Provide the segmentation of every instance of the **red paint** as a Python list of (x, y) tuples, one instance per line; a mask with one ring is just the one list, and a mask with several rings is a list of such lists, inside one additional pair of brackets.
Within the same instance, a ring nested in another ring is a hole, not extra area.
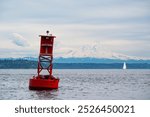
[[(35, 77), (34, 75), (33, 78), (29, 80), (29, 89), (33, 90), (50, 89), (57, 89), (58, 87), (59, 81), (60, 80), (52, 75), (52, 71), (53, 63), (52, 65), (53, 57), (53, 50), (54, 38), (56, 38), (55, 36), (49, 35), (40, 35), (41, 38), (40, 49), (38, 64), (37, 73), (39, 74)], [(47, 70), (48, 71), (48, 75), (41, 75), (41, 71), (43, 70)], [(43, 64), (43, 63), (47, 64), (45, 67)]]
[(54, 79), (56, 78), (52, 79), (53, 78), (47, 79), (43, 79), (37, 76), (38, 77), (33, 77), (33, 79), (30, 79), (29, 84), (29, 89), (32, 90), (36, 90), (51, 89), (57, 89), (58, 87), (59, 79)]

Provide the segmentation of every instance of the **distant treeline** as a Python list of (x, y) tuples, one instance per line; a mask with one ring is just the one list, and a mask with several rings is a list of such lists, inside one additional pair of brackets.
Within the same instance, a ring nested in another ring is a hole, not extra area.
[[(54, 63), (53, 66), (54, 69), (122, 69), (123, 65), (122, 63)], [(37, 68), (37, 61), (25, 60), (21, 60), (22, 59), (18, 60), (0, 60), (0, 69), (33, 69)], [(148, 63), (127, 63), (127, 68), (130, 69), (150, 69), (150, 64)]]

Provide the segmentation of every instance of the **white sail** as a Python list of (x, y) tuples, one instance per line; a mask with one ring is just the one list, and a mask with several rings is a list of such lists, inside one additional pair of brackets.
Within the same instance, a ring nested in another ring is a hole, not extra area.
[(123, 68), (123, 69), (127, 69), (126, 63), (124, 61)]

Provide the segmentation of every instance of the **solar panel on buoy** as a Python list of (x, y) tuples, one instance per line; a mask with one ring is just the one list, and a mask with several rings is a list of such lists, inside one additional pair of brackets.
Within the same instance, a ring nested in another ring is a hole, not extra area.
[[(52, 64), (53, 58), (53, 52), (54, 38), (56, 38), (56, 36), (52, 36), (52, 34), (49, 35), (49, 31), (47, 31), (47, 35), (40, 35), (41, 40), (40, 43), (40, 51), (38, 61), (37, 76), (32, 76), (34, 77), (29, 80), (29, 89), (32, 90), (50, 89), (57, 89), (58, 87), (59, 82), (59, 78), (54, 77), (52, 74), (53, 62)], [(42, 71), (45, 70), (49, 73), (47, 74), (42, 74)]]

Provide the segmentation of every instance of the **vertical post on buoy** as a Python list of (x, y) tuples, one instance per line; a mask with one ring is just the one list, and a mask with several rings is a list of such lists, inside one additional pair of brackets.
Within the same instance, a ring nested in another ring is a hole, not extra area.
[[(59, 79), (54, 77), (52, 74), (53, 62), (52, 64), (53, 58), (53, 52), (54, 38), (56, 38), (56, 36), (52, 36), (52, 34), (49, 35), (49, 31), (46, 31), (47, 35), (40, 35), (41, 40), (40, 41), (40, 51), (38, 61), (38, 66), (37, 70), (38, 76), (34, 77), (32, 78), (34, 79), (30, 79), (29, 84), (29, 89), (54, 89), (58, 88)], [(48, 71), (48, 75), (41, 75), (42, 70), (46, 70)]]

